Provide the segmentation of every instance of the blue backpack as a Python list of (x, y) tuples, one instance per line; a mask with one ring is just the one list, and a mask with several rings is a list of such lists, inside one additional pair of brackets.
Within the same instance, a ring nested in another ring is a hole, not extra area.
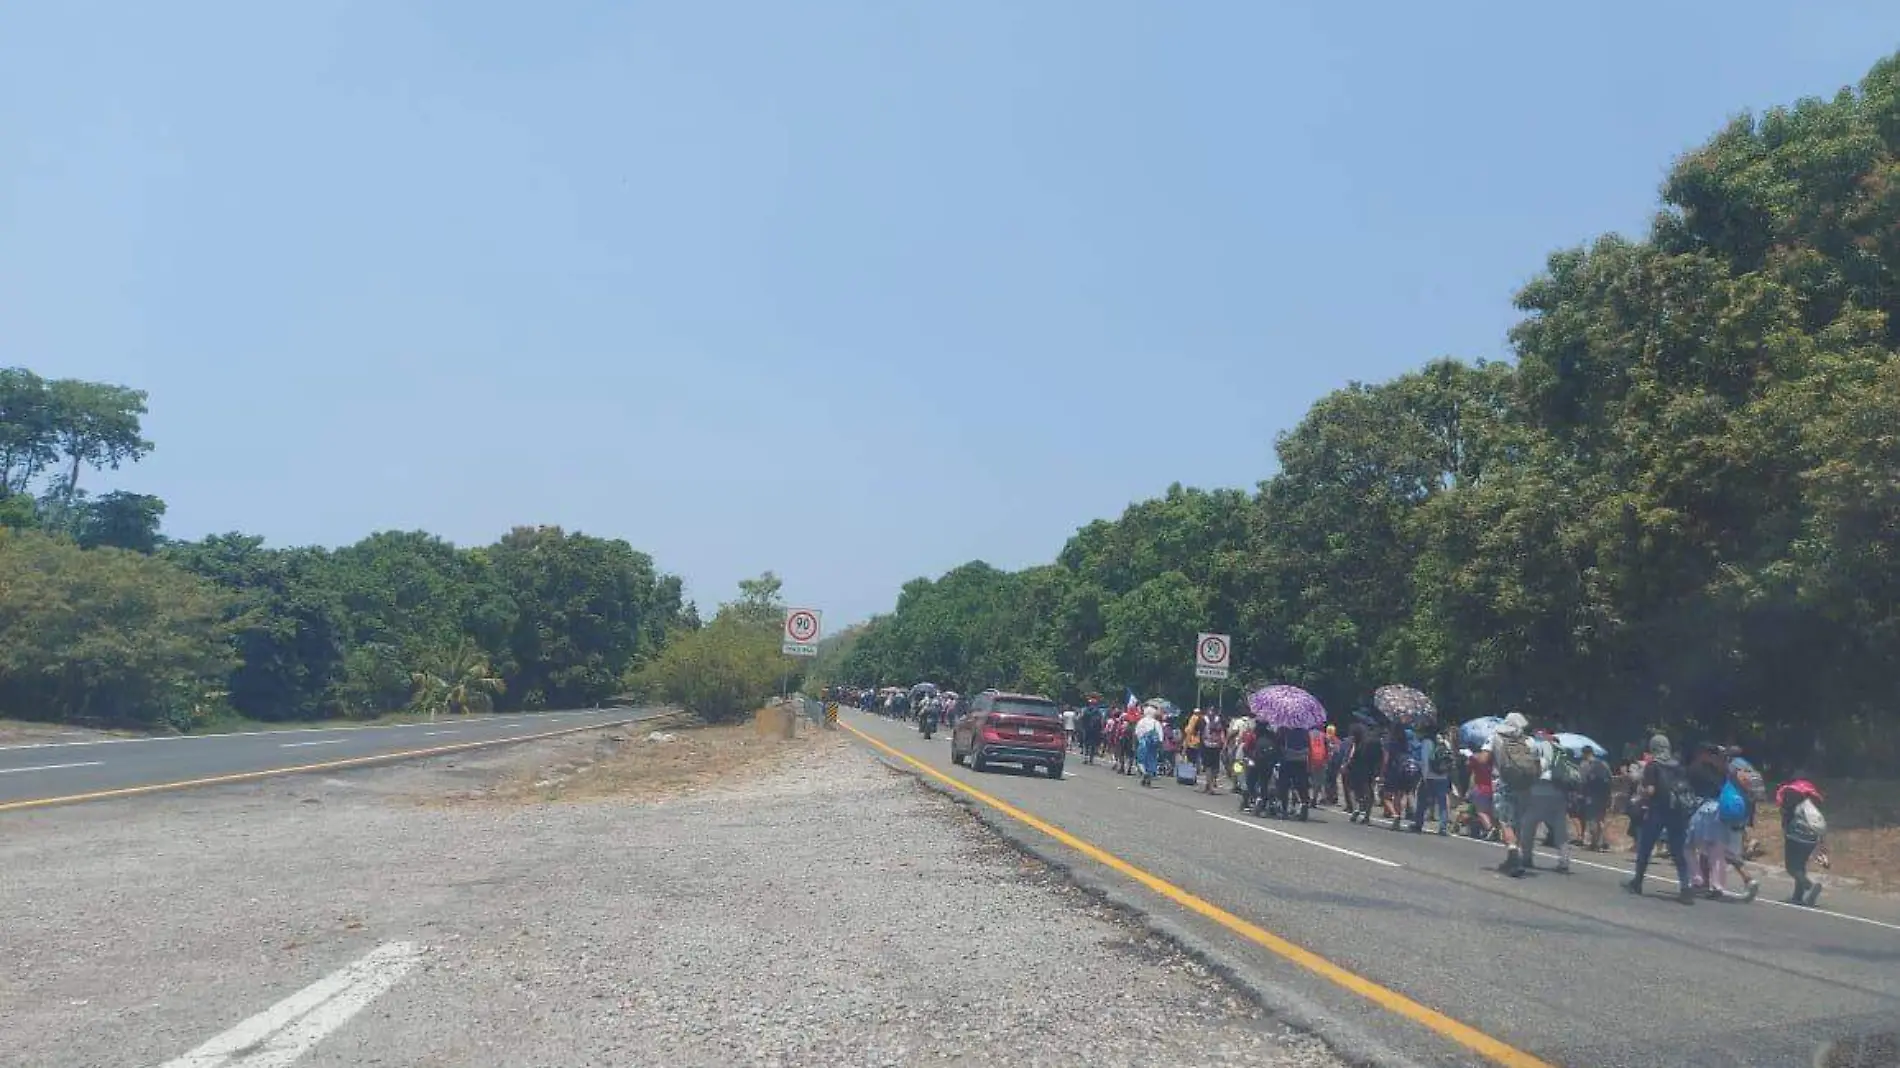
[(1731, 779), (1725, 783), (1717, 801), (1719, 817), (1724, 824), (1731, 827), (1740, 827), (1746, 823), (1748, 808), (1746, 797)]

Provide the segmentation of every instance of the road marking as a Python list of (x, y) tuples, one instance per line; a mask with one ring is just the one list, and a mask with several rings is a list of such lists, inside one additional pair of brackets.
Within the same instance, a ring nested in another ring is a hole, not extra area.
[(1223, 927), (1278, 956), (1414, 1022), (1492, 1062), (1510, 1068), (1555, 1068), (1543, 1060), (1363, 977), (1085, 841), (1067, 831), (938, 770), (848, 724), (840, 722), (840, 727), (877, 749), (937, 781), (967, 795)]
[(1330, 851), (1387, 867), (1396, 868), (1403, 867), (1402, 864), (1275, 828), (1206, 810), (1195, 810), (1199, 813), (1253, 830), (1297, 841)]
[(423, 736), (429, 736), (452, 735), (460, 733), (456, 730), (434, 730), (423, 732)]
[(654, 712), (644, 716), (590, 723), (536, 734), (489, 739), (391, 752), (324, 762), (289, 766), (194, 779), (0, 803), (0, 813), (213, 785), (247, 782), (289, 774), (346, 769), (555, 737), (591, 730), (617, 727), (657, 718), (666, 713)]
[(414, 943), (396, 942), (381, 945), (363, 957), (241, 1023), (160, 1068), (285, 1068), (403, 978), (420, 960), (423, 951)]
[(283, 743), (279, 748), (295, 748), (338, 744), (342, 744), (348, 739), (328, 739), (302, 742), (288, 743)]
[[(1853, 914), (1807, 906), (1802, 906), (1770, 898), (1757, 898), (1755, 903), (1768, 906), (1792, 910), (1807, 915), (1821, 916), (1850, 921), (1894, 931), (1900, 931), (1900, 925)], [(1622, 876), (1633, 876), (1633, 867), (1622, 867), (1574, 858), (1571, 865), (1593, 868)], [(1474, 839), (1462, 835), (1453, 837), (1476, 845), (1504, 848), (1502, 844)], [(1534, 850), (1536, 856), (1546, 859), (1560, 859), (1559, 855), (1550, 852), (1543, 848), (1538, 848)], [(1671, 866), (1655, 877), (1667, 880), (1668, 876), (1674, 874)]]
[[(410, 729), (429, 726), (426, 722), (295, 728), (254, 731), (237, 731), (198, 735), (172, 735), (152, 737), (124, 737), (61, 742), (18, 743), (0, 746), (0, 751), (104, 745), (214, 740), (228, 738), (307, 733)], [(478, 715), (467, 722), (478, 723), (487, 721)], [(585, 716), (593, 713), (580, 712), (572, 714)]]
[(95, 766), (101, 765), (103, 761), (89, 761), (83, 762), (66, 763), (23, 767), (18, 768), (0, 769), (0, 774), (7, 774)]

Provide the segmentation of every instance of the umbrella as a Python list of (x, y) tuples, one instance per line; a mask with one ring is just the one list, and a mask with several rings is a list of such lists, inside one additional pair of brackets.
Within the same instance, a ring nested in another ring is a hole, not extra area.
[(1589, 737), (1580, 734), (1565, 732), (1561, 732), (1554, 735), (1554, 740), (1566, 750), (1574, 754), (1580, 754), (1583, 749), (1587, 748), (1592, 750), (1601, 758), (1607, 758), (1609, 754), (1606, 749)]
[(1296, 728), (1315, 729), (1324, 725), (1328, 718), (1325, 709), (1314, 696), (1300, 688), (1288, 685), (1273, 685), (1252, 693), (1247, 700), (1256, 718), (1261, 719), (1274, 728)]
[(1460, 741), (1469, 748), (1476, 749), (1488, 746), (1492, 737), (1503, 721), (1501, 717), (1493, 716), (1484, 716), (1465, 722), (1460, 729)]
[(1430, 721), (1436, 719), (1437, 711), (1431, 699), (1424, 693), (1414, 688), (1400, 685), (1387, 685), (1376, 690), (1373, 695), (1374, 706), (1381, 714), (1404, 725), (1411, 725), (1418, 721)]

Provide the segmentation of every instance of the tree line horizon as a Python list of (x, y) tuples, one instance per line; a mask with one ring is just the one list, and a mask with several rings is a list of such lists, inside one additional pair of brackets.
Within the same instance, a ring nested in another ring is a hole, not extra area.
[(1005, 572), (978, 561), (904, 585), (894, 609), (857, 628), (818, 668), (827, 680), (861, 685), (928, 679), (969, 691), (996, 684), (1076, 701), (1085, 692), (1157, 694), (1192, 703), (1194, 634), (1231, 633), (1237, 686), (1287, 681), (1313, 691), (1338, 718), (1365, 706), (1374, 687), (1395, 682), (1424, 688), (1454, 720), (1514, 710), (1618, 745), (1656, 731), (1745, 742), (1781, 761), (1850, 773), (1900, 761), (1900, 389), (1900, 53), (1878, 62), (1854, 89), (1735, 119), (1671, 167), (1648, 233), (1639, 240), (1612, 234), (1550, 255), (1542, 273), (1516, 293), (1511, 363), (1438, 358), (1384, 383), (1353, 383), (1322, 398), (1275, 442), (1280, 470), (1251, 491), (1182, 487), (1081, 527), (1048, 564)]

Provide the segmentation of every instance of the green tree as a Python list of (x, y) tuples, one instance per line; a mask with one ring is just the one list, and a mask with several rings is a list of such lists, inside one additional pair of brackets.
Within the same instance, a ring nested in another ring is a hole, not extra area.
[(29, 531), (0, 531), (0, 714), (57, 721), (187, 728), (208, 710), (233, 664), (224, 596), (216, 587), (161, 558), (114, 549), (83, 550), (69, 541)]
[(411, 680), (414, 687), (413, 707), (433, 716), (438, 713), (463, 714), (492, 711), (495, 697), (506, 691), (505, 681), (494, 675), (485, 654), (471, 639), (464, 638), (451, 649), (440, 652), (431, 658), (425, 667), (412, 673)]
[(632, 674), (629, 687), (644, 696), (680, 706), (709, 722), (725, 722), (750, 713), (774, 693), (784, 675), (787, 660), (780, 654), (776, 631), (767, 632), (742, 614), (720, 613), (705, 627), (678, 635), (659, 655)]

